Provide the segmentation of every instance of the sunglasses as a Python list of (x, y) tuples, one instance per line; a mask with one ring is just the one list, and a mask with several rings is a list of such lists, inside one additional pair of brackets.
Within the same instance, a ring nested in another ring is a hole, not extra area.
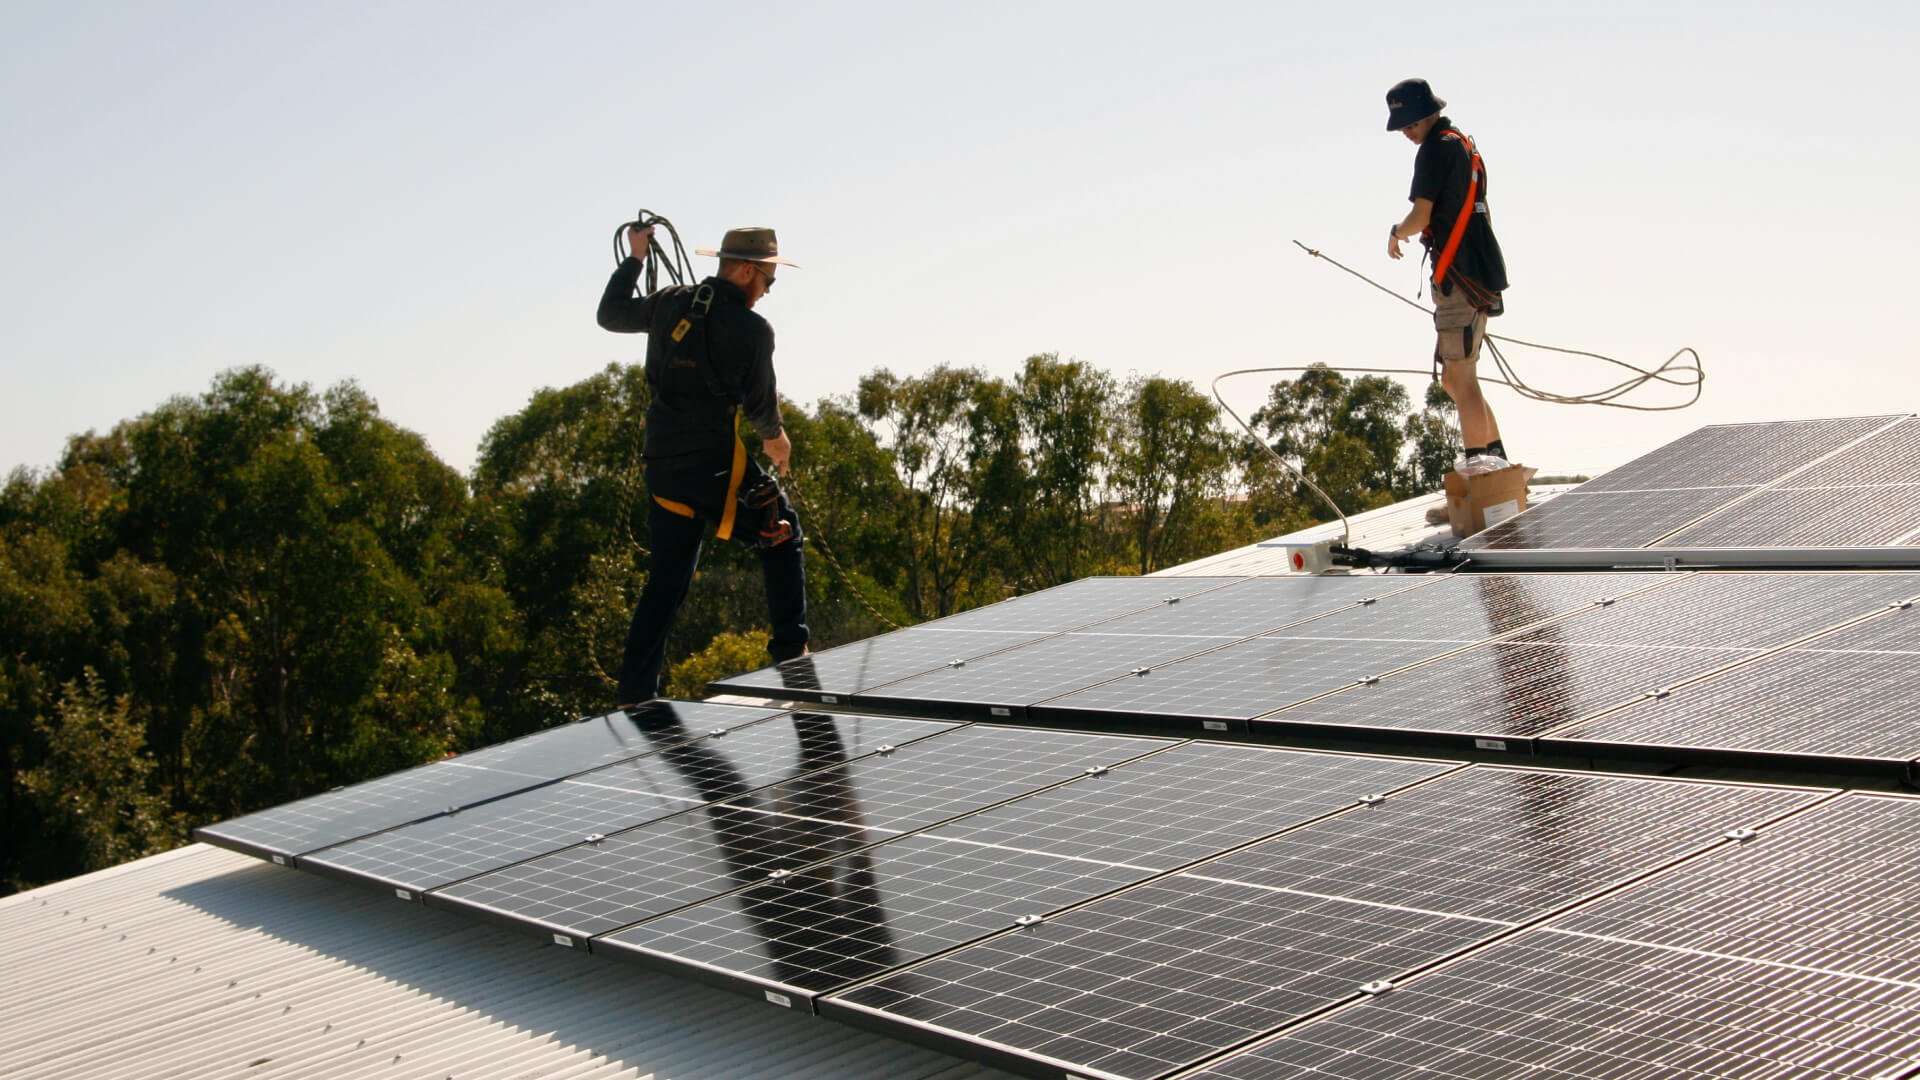
[(765, 285), (765, 291), (770, 292), (774, 285), (775, 281), (775, 276), (773, 272), (765, 268), (763, 264), (755, 263), (751, 264), (756, 272), (763, 278)]

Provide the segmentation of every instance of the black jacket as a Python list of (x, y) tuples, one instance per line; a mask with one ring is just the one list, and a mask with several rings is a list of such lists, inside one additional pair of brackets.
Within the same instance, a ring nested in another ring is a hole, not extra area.
[(766, 320), (749, 309), (742, 289), (723, 279), (711, 276), (701, 284), (713, 287), (714, 299), (707, 317), (695, 321), (681, 341), (675, 342), (672, 332), (691, 312), (696, 286), (670, 286), (643, 297), (633, 295), (643, 262), (630, 256), (615, 269), (598, 306), (597, 321), (602, 328), (616, 332), (649, 334), (645, 370), (652, 397), (647, 416), (644, 456), (652, 461), (731, 451), (734, 437), (734, 408), (739, 405), (762, 439), (774, 439), (783, 432), (772, 361), (774, 334)]

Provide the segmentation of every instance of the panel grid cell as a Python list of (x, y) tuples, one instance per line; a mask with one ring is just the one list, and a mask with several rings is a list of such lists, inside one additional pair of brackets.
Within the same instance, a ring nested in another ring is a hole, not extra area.
[(966, 611), (920, 625), (945, 630), (984, 630), (1052, 633), (1063, 632), (1160, 605), (1170, 598), (1184, 598), (1203, 594), (1243, 579), (1231, 577), (1193, 577), (1174, 580), (1142, 577), (1096, 577), (1083, 579)]
[(1624, 1080), (1631, 1077), (1753, 1078), (1778, 1077), (1877, 1080), (1908, 1075), (1920, 1046), (1920, 988), (1774, 966), (1760, 966), (1682, 951), (1536, 929), (1219, 1061), (1190, 1080), (1290, 1080), (1414, 1076), (1444, 1080)]

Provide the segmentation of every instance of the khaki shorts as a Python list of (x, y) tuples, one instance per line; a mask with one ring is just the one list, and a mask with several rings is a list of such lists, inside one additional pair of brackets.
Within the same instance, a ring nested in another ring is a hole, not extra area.
[(1473, 306), (1466, 298), (1466, 289), (1456, 286), (1448, 293), (1437, 294), (1434, 321), (1437, 336), (1435, 356), (1439, 362), (1477, 361), (1486, 330), (1487, 315)]

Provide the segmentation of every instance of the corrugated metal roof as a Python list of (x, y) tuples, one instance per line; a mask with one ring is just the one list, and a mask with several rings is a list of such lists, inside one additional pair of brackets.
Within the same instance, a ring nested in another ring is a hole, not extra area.
[(580, 952), (197, 843), (171, 852), (0, 900), (0, 1075), (12, 1078), (312, 1077), (553, 1078), (864, 1077), (997, 1080), (1007, 1074), (814, 1017)]

